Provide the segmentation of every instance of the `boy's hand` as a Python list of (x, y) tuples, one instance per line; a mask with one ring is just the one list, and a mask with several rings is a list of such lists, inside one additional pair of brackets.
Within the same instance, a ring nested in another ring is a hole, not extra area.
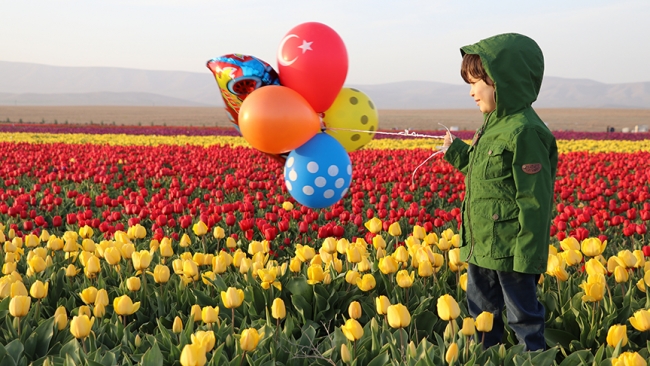
[(452, 135), (448, 130), (445, 135), (443, 145), (441, 150), (444, 151), (446, 151), (452, 143), (455, 137), (456, 136)]

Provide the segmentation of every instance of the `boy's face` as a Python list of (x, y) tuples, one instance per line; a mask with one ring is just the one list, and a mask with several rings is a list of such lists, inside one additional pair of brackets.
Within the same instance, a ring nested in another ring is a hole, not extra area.
[(494, 86), (488, 85), (484, 80), (475, 78), (471, 75), (468, 75), (468, 79), (470, 83), (471, 87), (470, 92), (470, 96), (473, 97), (482, 113), (489, 113), (495, 110), (496, 106), (495, 97), (495, 90)]

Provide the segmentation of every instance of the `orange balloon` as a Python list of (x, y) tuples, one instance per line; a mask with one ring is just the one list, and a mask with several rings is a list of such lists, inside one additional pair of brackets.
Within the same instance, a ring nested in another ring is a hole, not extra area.
[(298, 148), (310, 139), (321, 130), (320, 118), (307, 101), (295, 91), (287, 87), (271, 85), (255, 90), (243, 101), (239, 114), (239, 127), (242, 135), (255, 149), (271, 154), (282, 154)]

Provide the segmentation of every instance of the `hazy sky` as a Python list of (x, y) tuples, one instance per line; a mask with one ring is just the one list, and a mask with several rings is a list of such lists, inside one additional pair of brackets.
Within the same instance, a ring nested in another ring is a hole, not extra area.
[(350, 66), (345, 84), (374, 84), (410, 80), (423, 80), (463, 84), (458, 72), (460, 61), (459, 47), (499, 33), (516, 32), (528, 35), (537, 41), (545, 55), (547, 76), (590, 79), (607, 83), (650, 81), (648, 34), (650, 0), (494, 0), (488, 1), (444, 0), (268, 0), (264, 1), (180, 0), (0, 0), (0, 60), (66, 66), (101, 66), (164, 70), (177, 70), (210, 73), (204, 64), (211, 58), (230, 53), (249, 54), (265, 60), (277, 69), (276, 52), (280, 41), (291, 28), (304, 22), (315, 21), (327, 24), (341, 36), (347, 47)]

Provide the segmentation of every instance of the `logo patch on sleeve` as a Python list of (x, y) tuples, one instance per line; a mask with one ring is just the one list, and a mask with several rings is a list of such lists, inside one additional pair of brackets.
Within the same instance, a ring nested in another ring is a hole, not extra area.
[(542, 164), (540, 163), (535, 163), (533, 164), (526, 164), (522, 165), (522, 171), (528, 174), (535, 174), (542, 170)]

